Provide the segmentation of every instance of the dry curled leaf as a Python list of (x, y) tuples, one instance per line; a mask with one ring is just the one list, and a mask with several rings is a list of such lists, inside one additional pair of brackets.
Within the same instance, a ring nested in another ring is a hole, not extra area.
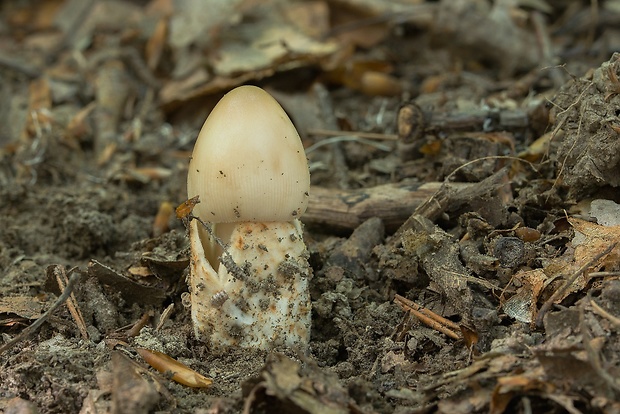
[(162, 373), (172, 373), (171, 379), (181, 384), (194, 388), (208, 388), (214, 381), (200, 374), (178, 361), (163, 353), (157, 351), (140, 348), (135, 349), (149, 365)]
[(176, 215), (178, 219), (183, 219), (187, 217), (192, 211), (195, 206), (200, 202), (199, 200), (199, 196), (195, 196), (179, 205), (176, 209)]
[(173, 205), (169, 202), (165, 201), (160, 204), (160, 205), (152, 226), (152, 232), (154, 237), (157, 237), (169, 230), (169, 221), (174, 209)]

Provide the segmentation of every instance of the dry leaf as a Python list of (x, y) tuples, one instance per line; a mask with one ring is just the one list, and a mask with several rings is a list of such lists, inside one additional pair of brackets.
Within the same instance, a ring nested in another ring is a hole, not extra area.
[(44, 77), (31, 81), (29, 88), (29, 100), (28, 115), (26, 129), (22, 135), (23, 138), (34, 137), (32, 136), (40, 137), (44, 131), (51, 129), (52, 117), (51, 113), (52, 101), (51, 90), (48, 80)]
[(540, 379), (544, 377), (541, 372), (540, 378), (533, 376), (533, 372), (529, 372), (524, 375), (519, 375), (507, 376), (498, 378), (490, 404), (489, 412), (493, 414), (499, 414), (504, 413), (509, 403), (515, 395), (534, 392), (541, 393), (553, 393), (555, 387), (551, 384)]
[(200, 202), (199, 200), (199, 196), (195, 196), (179, 205), (176, 209), (176, 215), (178, 219), (183, 219), (185, 218), (192, 213), (193, 208)]
[(153, 33), (146, 44), (145, 51), (147, 66), (153, 71), (158, 67), (162, 54), (165, 47), (165, 43), (168, 30), (168, 20), (165, 18), (161, 18), (157, 24)]
[[(196, 34), (182, 33), (174, 34), (174, 18), (171, 24), (170, 44), (173, 49), (178, 50), (176, 66), (177, 79), (167, 83), (160, 92), (160, 103), (168, 110), (173, 108), (176, 104), (199, 97), (227, 91), (248, 81), (260, 79), (270, 76), (277, 72), (311, 65), (322, 64), (329, 56), (337, 51), (339, 46), (336, 42), (328, 40), (318, 40), (307, 34), (307, 29), (303, 24), (295, 25), (289, 22), (285, 11), (291, 7), (290, 3), (277, 0), (265, 2), (259, 7), (252, 7), (252, 2), (246, 0), (232, 4), (219, 22), (211, 29), (218, 32), (219, 47), (204, 48), (209, 50), (210, 56), (205, 56), (215, 77), (211, 77), (202, 62), (189, 62), (188, 54), (181, 51), (191, 43)], [(314, 12), (312, 17), (319, 28), (328, 25), (328, 15)], [(234, 20), (241, 20), (240, 10), (245, 10), (243, 22), (239, 24), (227, 24), (221, 22), (227, 18)], [(214, 10), (208, 10), (211, 15)], [(190, 31), (190, 27), (183, 29)]]
[(40, 317), (44, 310), (45, 305), (34, 297), (28, 296), (12, 296), (0, 298), (0, 320), (3, 320), (3, 314), (14, 314), (26, 319), (36, 319)]
[(169, 221), (174, 211), (174, 206), (169, 202), (165, 201), (161, 203), (156, 216), (153, 223), (152, 231), (154, 237), (157, 237), (169, 230)]
[[(519, 273), (515, 276), (523, 285), (514, 296), (502, 303), (503, 310), (511, 317), (522, 322), (529, 323), (536, 319), (537, 303), (542, 292), (555, 281), (568, 278), (607, 249), (611, 244), (620, 243), (620, 226), (603, 226), (580, 219), (569, 217), (568, 221), (577, 232), (573, 241), (574, 249), (567, 249), (563, 255), (550, 261), (544, 269), (537, 269)], [(608, 271), (617, 270), (620, 252), (617, 247), (605, 258), (577, 276), (571, 285), (556, 299), (557, 304), (571, 294), (583, 290), (588, 282), (587, 273), (604, 267)], [(554, 284), (554, 288), (559, 288), (562, 284)]]
[(208, 388), (214, 381), (200, 374), (178, 361), (163, 353), (157, 351), (141, 348), (137, 348), (137, 351), (147, 363), (161, 373), (172, 373), (171, 379), (183, 385), (195, 388)]
[(145, 277), (153, 276), (153, 273), (148, 267), (144, 266), (133, 266), (128, 269), (128, 271), (132, 276)]

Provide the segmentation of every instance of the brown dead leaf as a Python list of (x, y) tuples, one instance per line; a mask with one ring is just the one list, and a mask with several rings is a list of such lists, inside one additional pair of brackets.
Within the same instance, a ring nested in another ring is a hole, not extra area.
[(140, 348), (136, 348), (137, 351), (147, 363), (161, 373), (171, 373), (171, 379), (181, 384), (194, 388), (209, 388), (214, 381), (200, 374), (178, 361), (163, 353), (157, 351)]
[(51, 90), (47, 78), (42, 77), (32, 81), (29, 86), (29, 96), (28, 119), (25, 130), (22, 135), (23, 139), (35, 136), (40, 137), (42, 132), (51, 128), (52, 118), (51, 112), (52, 102)]
[(181, 204), (176, 208), (176, 215), (178, 219), (183, 219), (185, 218), (192, 213), (193, 208), (200, 202), (199, 197), (200, 196), (196, 196), (189, 199), (187, 200)]
[(520, 272), (515, 275), (515, 278), (521, 282), (522, 286), (517, 290), (516, 294), (505, 301), (502, 301), (502, 307), (507, 315), (521, 322), (530, 323), (535, 320), (537, 309), (537, 302), (540, 295), (544, 288), (552, 281), (543, 269), (535, 269), (530, 271)]
[(161, 18), (158, 22), (153, 33), (147, 42), (145, 49), (146, 61), (148, 68), (154, 71), (158, 66), (165, 47), (166, 38), (168, 31), (168, 18)]
[(330, 11), (326, 2), (322, 1), (306, 1), (302, 2), (291, 2), (282, 8), (283, 16), (289, 24), (291, 24), (307, 35), (315, 39), (319, 39), (328, 35), (330, 24)]
[(302, 412), (333, 414), (342, 414), (354, 412), (358, 409), (349, 397), (346, 389), (339, 384), (336, 376), (320, 369), (309, 360), (303, 365), (281, 354), (274, 353), (269, 355), (259, 378), (247, 381), (244, 385), (244, 394), (246, 398), (243, 413), (247, 414), (255, 412), (258, 407), (267, 405), (271, 412), (290, 414)]
[[(218, 32), (219, 46), (208, 48), (210, 55), (205, 57), (214, 76), (210, 76), (204, 65), (199, 62), (189, 62), (178, 60), (173, 80), (163, 87), (159, 96), (161, 104), (167, 109), (172, 109), (175, 105), (195, 98), (224, 92), (248, 81), (260, 79), (270, 76), (280, 70), (287, 70), (321, 63), (338, 50), (339, 44), (330, 40), (317, 40), (307, 33), (307, 27), (302, 24), (290, 24), (286, 11), (291, 7), (291, 3), (275, 0), (266, 2), (259, 7), (254, 7), (251, 1), (245, 1), (230, 2), (225, 15), (229, 17), (228, 23), (223, 24), (221, 19), (213, 29)], [(189, 54), (180, 52), (192, 42), (196, 34), (175, 32), (175, 16), (172, 20), (170, 30), (170, 44), (174, 51), (178, 49), (177, 58), (181, 59)], [(328, 25), (328, 16), (312, 9), (309, 4), (307, 11), (301, 2), (302, 8), (318, 28)], [(240, 24), (229, 23), (241, 20), (242, 15), (244, 18)], [(201, 23), (200, 31), (208, 24)], [(208, 14), (214, 14), (213, 10), (208, 10)], [(190, 31), (189, 26), (182, 30)], [(201, 5), (200, 9), (208, 9)]]
[(193, 44), (204, 48), (217, 41), (219, 33), (227, 27), (231, 26), (241, 18), (239, 13), (254, 2), (250, 0), (233, 0), (223, 2), (219, 0), (181, 0), (173, 2), (174, 12), (170, 21), (169, 44), (176, 52)]
[(174, 207), (170, 202), (164, 201), (160, 205), (152, 226), (152, 232), (154, 237), (157, 237), (169, 230), (169, 221), (174, 211)]
[(34, 297), (28, 296), (11, 296), (0, 298), (0, 320), (3, 320), (3, 315), (13, 314), (29, 320), (36, 319), (41, 316), (44, 310), (44, 303), (41, 302)]
[(128, 269), (128, 272), (133, 276), (142, 277), (146, 277), (153, 276), (153, 273), (148, 267), (144, 266), (133, 266)]
[(490, 404), (489, 412), (492, 414), (499, 414), (504, 413), (509, 403), (515, 395), (528, 393), (533, 391), (547, 393), (552, 393), (555, 387), (550, 383), (546, 382), (541, 379), (543, 374), (541, 370), (537, 369), (541, 376), (533, 376), (533, 371), (523, 375), (514, 375), (498, 378)]
[(381, 8), (390, 5), (391, 1), (374, 1), (373, 10), (366, 6), (354, 1), (350, 2), (331, 2), (334, 3), (350, 3), (348, 4), (334, 4), (332, 8), (333, 34), (341, 43), (363, 48), (371, 48), (375, 46), (385, 39), (390, 33), (390, 20), (394, 17), (393, 11)]
[(371, 96), (394, 96), (399, 94), (403, 91), (403, 86), (401, 82), (390, 74), (392, 67), (389, 63), (380, 60), (360, 59), (352, 60), (341, 52), (337, 62), (330, 62), (333, 68), (325, 73), (325, 78), (330, 82), (344, 85), (351, 89), (360, 91)]
[(471, 350), (477, 344), (479, 340), (479, 336), (478, 332), (465, 325), (460, 325), (461, 333), (466, 344), (467, 348)]
[(69, 122), (67, 126), (64, 139), (73, 148), (79, 148), (78, 141), (83, 141), (92, 136), (93, 130), (92, 126), (88, 120), (89, 117), (97, 105), (94, 101), (90, 103), (78, 111)]
[(101, 283), (110, 287), (114, 290), (118, 292), (126, 299), (133, 302), (155, 304), (159, 306), (166, 296), (166, 292), (164, 288), (140, 283), (95, 260), (91, 260), (88, 269), (88, 274), (96, 278)]
[[(585, 240), (579, 243), (575, 250), (574, 257), (577, 265), (587, 262), (610, 246), (611, 244), (620, 243), (620, 226), (604, 226), (576, 218), (568, 218), (569, 223), (580, 233), (585, 236)], [(617, 269), (618, 265), (618, 257), (620, 253), (620, 249), (614, 249), (607, 257), (599, 267), (605, 266), (607, 271), (612, 271)]]
[(588, 263), (594, 260), (613, 244), (620, 243), (620, 226), (603, 226), (580, 219), (569, 217), (568, 221), (578, 233), (573, 240), (574, 249), (567, 249), (563, 255), (550, 261), (544, 269), (537, 269), (518, 273), (514, 276), (523, 284), (516, 294), (501, 304), (504, 310), (510, 317), (523, 322), (529, 323), (535, 320), (537, 315), (537, 305), (541, 294), (550, 286), (563, 290), (555, 299), (555, 303), (559, 303), (571, 294), (583, 290), (589, 281), (587, 274), (591, 271), (596, 271), (604, 267), (608, 271), (613, 271), (618, 269), (620, 250), (618, 246), (596, 263), (575, 276), (571, 284), (565, 288), (558, 284), (553, 282), (567, 279)]
[(213, 65), (214, 72), (221, 76), (232, 76), (253, 71), (285, 65), (289, 69), (294, 67), (305, 66), (329, 55), (337, 50), (337, 43), (330, 41), (318, 41), (308, 36), (297, 28), (287, 23), (278, 8), (273, 5), (270, 7), (261, 7), (260, 13), (255, 14), (255, 21), (240, 25), (235, 28), (235, 37), (222, 44), (217, 53), (217, 59)]
[(166, 105), (170, 105), (178, 101), (188, 100), (200, 95), (196, 91), (197, 88), (209, 82), (212, 78), (205, 68), (199, 68), (186, 77), (178, 80), (171, 80), (163, 86), (159, 93), (159, 98), (162, 103)]

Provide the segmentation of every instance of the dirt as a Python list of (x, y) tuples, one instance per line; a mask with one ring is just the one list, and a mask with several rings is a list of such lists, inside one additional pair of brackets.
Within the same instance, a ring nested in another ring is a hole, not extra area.
[[(587, 15), (590, 6), (570, 9), (554, 3), (549, 11), (498, 5), (492, 14), (486, 2), (432, 2), (399, 20), (393, 10), (401, 2), (296, 2), (299, 13), (331, 11), (333, 26), (359, 20), (368, 31), (351, 30), (355, 53), (339, 59), (334, 46), (322, 38), (302, 53), (289, 50), (263, 65), (224, 74), (214, 50), (231, 60), (235, 38), (227, 29), (258, 22), (281, 29), (277, 20), (238, 2), (241, 21), (225, 18), (209, 32), (219, 40), (206, 46), (197, 41), (184, 48), (158, 34), (147, 2), (117, 2), (134, 26), (91, 24), (88, 48), (80, 47), (78, 32), (48, 22), (38, 2), (8, 2), (0, 6), (0, 94), (0, 275), (0, 347), (19, 339), (0, 353), (0, 411), (8, 413), (238, 413), (469, 413), (572, 412), (612, 413), (620, 411), (620, 357), (619, 204), (620, 59), (604, 47), (620, 40), (607, 19), (587, 27), (567, 25), (571, 17)], [(308, 150), (312, 187), (332, 190), (310, 206), (304, 232), (311, 268), (312, 329), (309, 349), (235, 350), (215, 356), (194, 335), (186, 294), (190, 248), (185, 227), (172, 210), (185, 201), (188, 158), (203, 120), (225, 91), (242, 83), (257, 84), (276, 96), (293, 119), (307, 149), (324, 139), (317, 129), (357, 137)], [(152, 369), (139, 354), (138, 348), (164, 353), (213, 381), (207, 388), (192, 388)], [(532, 58), (532, 29), (544, 14), (544, 40), (553, 41), (555, 54)], [(193, 59), (210, 61), (211, 78), (196, 86), (174, 71), (197, 70)], [(73, 309), (63, 300), (32, 333), (26, 329), (51, 308), (74, 274)], [(156, 66), (132, 62), (148, 42), (147, 62), (159, 40), (163, 51)], [(50, 15), (62, 16), (70, 2), (49, 1)], [(36, 46), (58, 38), (60, 46), (51, 55)], [(110, 2), (95, 2), (98, 13), (111, 13)], [(331, 32), (342, 50), (346, 36)], [(378, 134), (381, 140), (366, 139), (360, 131)], [(362, 83), (365, 72), (382, 80)], [(582, 47), (596, 45), (597, 57)], [(438, 13), (428, 21), (423, 11)], [(515, 12), (506, 24), (507, 8)]]

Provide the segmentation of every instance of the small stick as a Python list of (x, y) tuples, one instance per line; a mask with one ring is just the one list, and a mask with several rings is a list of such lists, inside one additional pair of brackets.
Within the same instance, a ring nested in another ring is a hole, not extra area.
[(140, 319), (136, 321), (130, 329), (126, 331), (126, 338), (138, 336), (142, 328), (147, 325), (148, 322), (152, 315), (151, 312), (145, 312)]
[(42, 72), (39, 68), (17, 60), (10, 56), (5, 56), (4, 54), (0, 54), (0, 66), (5, 67), (10, 69), (24, 74), (30, 78), (36, 78), (41, 76)]
[(36, 321), (26, 328), (18, 335), (0, 347), (0, 354), (11, 348), (21, 341), (26, 339), (37, 331), (56, 309), (62, 305), (70, 296), (74, 288), (80, 277), (79, 273), (75, 272), (79, 267), (74, 267), (67, 272), (67, 275), (70, 275), (69, 280), (64, 290), (53, 305), (39, 318)]
[(593, 300), (595, 299), (590, 298), (590, 303), (592, 307), (594, 312), (603, 317), (609, 320), (616, 328), (620, 328), (620, 318), (617, 317), (613, 315), (599, 305)]
[(601, 358), (601, 349), (598, 347), (602, 346), (604, 339), (603, 337), (594, 338), (588, 328), (585, 318), (585, 311), (583, 306), (579, 308), (579, 322), (582, 339), (581, 341), (586, 353), (591, 366), (598, 375), (601, 378), (610, 386), (617, 391), (620, 391), (620, 385), (615, 377), (610, 374), (604, 367)]
[[(437, 134), (440, 132), (455, 132), (478, 131), (492, 132), (493, 131), (518, 131), (528, 127), (530, 123), (528, 115), (526, 111), (521, 109), (478, 109), (474, 110), (456, 112), (422, 111), (423, 118), (415, 118), (415, 122), (426, 122), (422, 125), (424, 135), (429, 134)], [(417, 124), (413, 124), (412, 127), (417, 127)]]
[[(329, 128), (335, 129), (338, 125), (332, 101), (328, 91), (322, 84), (317, 83), (314, 87), (314, 93), (316, 94), (321, 105), (321, 112), (324, 119)], [(348, 168), (346, 164), (345, 156), (342, 147), (339, 143), (335, 143), (332, 148), (334, 174), (337, 179), (339, 188), (344, 189), (349, 188)]]
[(170, 315), (174, 309), (174, 304), (172, 303), (166, 307), (162, 313), (156, 326), (155, 331), (159, 331), (163, 326), (165, 322), (169, 319)]
[[(449, 181), (450, 175), (446, 177), (444, 181), (435, 192), (422, 203), (417, 206), (412, 214), (403, 223), (398, 229), (390, 240), (388, 245), (393, 246), (401, 244), (401, 237), (405, 231), (414, 227), (418, 215), (425, 217), (432, 221), (436, 220), (442, 213), (450, 209), (455, 210), (470, 200), (480, 197), (486, 194), (491, 194), (505, 184), (504, 179), (508, 171), (506, 167), (477, 183), (454, 183)], [(474, 160), (471, 163), (479, 160)]]
[[(402, 225), (418, 206), (423, 203), (436, 192), (441, 183), (429, 183), (423, 184), (403, 182), (399, 183), (385, 184), (361, 189), (347, 190), (334, 189), (321, 187), (311, 187), (307, 210), (301, 219), (304, 224), (329, 229), (330, 233), (348, 234), (369, 218), (376, 217), (381, 218), (388, 232), (392, 233)], [(452, 184), (456, 187), (460, 184)]]
[(411, 313), (426, 325), (448, 336), (449, 337), (457, 340), (462, 338), (459, 325), (401, 296), (397, 294), (395, 296), (394, 302), (400, 305), (405, 310)]
[(310, 135), (321, 136), (340, 136), (342, 135), (353, 136), (361, 138), (381, 140), (398, 140), (398, 136), (393, 134), (388, 134), (378, 133), (359, 131), (348, 131), (325, 129), (311, 129), (306, 132)]
[(83, 25), (93, 9), (96, 0), (87, 0), (79, 3), (81, 8), (73, 18), (68, 27), (63, 34), (59, 42), (58, 42), (46, 51), (46, 59), (47, 63), (51, 63), (62, 50), (75, 41), (76, 34)]
[[(73, 293), (72, 292), (67, 300), (67, 306), (78, 327), (78, 328), (83, 339), (87, 340), (89, 339), (89, 335), (86, 328), (86, 324), (79, 308), (78, 303)], [(58, 265), (54, 265), (52, 271), (56, 278), (56, 280), (61, 291), (65, 289), (68, 283), (67, 275), (63, 267)]]

